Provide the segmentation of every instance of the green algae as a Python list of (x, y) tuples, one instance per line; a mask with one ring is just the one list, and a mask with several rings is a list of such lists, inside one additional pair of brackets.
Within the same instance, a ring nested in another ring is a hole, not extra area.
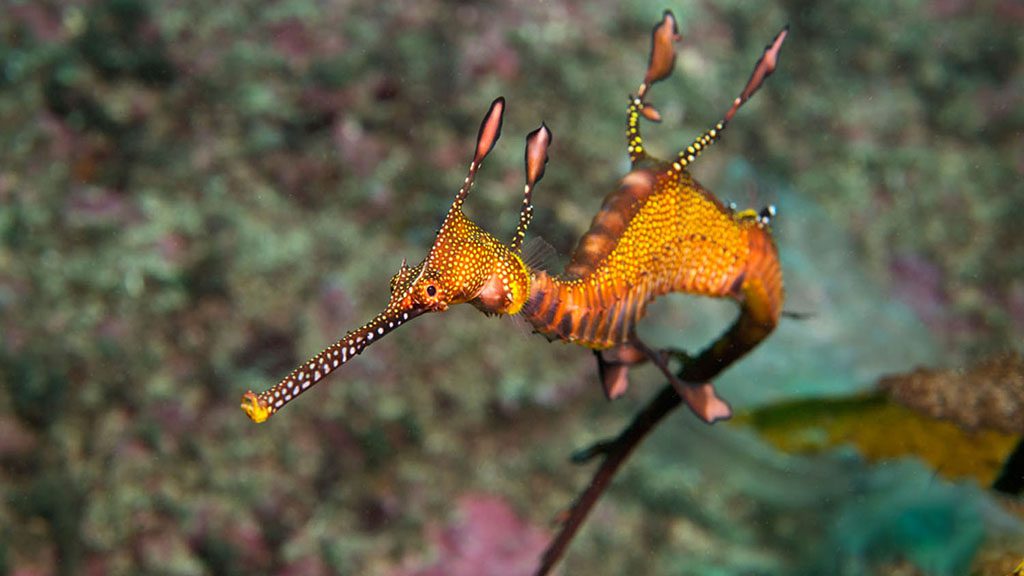
[(973, 479), (983, 486), (990, 486), (1001, 469), (1002, 464), (1019, 440), (1019, 436), (993, 431), (968, 431), (951, 422), (928, 417), (891, 401), (880, 392), (851, 398), (801, 400), (758, 409), (738, 416), (736, 423), (750, 426), (774, 445), (787, 452), (806, 454), (820, 453), (842, 445), (851, 445), (870, 462), (880, 462), (903, 457), (917, 457), (924, 461), (940, 475), (953, 480)]

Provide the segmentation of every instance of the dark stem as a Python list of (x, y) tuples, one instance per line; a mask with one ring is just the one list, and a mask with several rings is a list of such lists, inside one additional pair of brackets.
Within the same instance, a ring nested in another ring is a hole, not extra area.
[[(580, 527), (618, 470), (632, 452), (661, 420), (681, 404), (682, 400), (674, 385), (670, 382), (664, 386), (633, 419), (630, 423), (617, 437), (599, 442), (574, 454), (573, 461), (584, 462), (597, 456), (604, 457), (586, 489), (579, 495), (566, 514), (558, 534), (551, 542), (542, 557), (540, 565), (534, 574), (541, 576), (547, 575), (561, 558)], [(677, 374), (678, 380), (685, 383), (709, 382), (753, 346), (744, 342), (752, 331), (746, 308), (739, 317), (726, 333), (695, 357), (673, 350), (662, 351), (681, 360), (684, 366)]]
[(578, 496), (568, 513), (557, 536), (551, 541), (543, 556), (539, 567), (535, 574), (539, 576), (547, 575), (561, 558), (583, 522), (620, 467), (648, 433), (668, 414), (682, 403), (673, 385), (669, 384), (663, 387), (657, 395), (637, 414), (629, 425), (614, 439), (598, 443), (591, 449), (584, 451), (584, 460), (602, 453), (604, 458), (587, 488)]
[(1002, 470), (992, 486), (994, 490), (1011, 495), (1020, 495), (1024, 489), (1024, 439), (1021, 439), (1003, 465)]
[[(632, 452), (661, 420), (684, 401), (671, 381), (664, 386), (617, 437), (600, 442), (576, 454), (574, 461), (585, 461), (597, 456), (604, 457), (587, 487), (577, 498), (568, 511), (557, 535), (551, 542), (542, 557), (536, 575), (541, 576), (548, 574), (561, 558), (583, 522), (618, 470)], [(682, 361), (682, 367), (676, 374), (679, 383), (696, 384), (707, 384), (733, 363), (752, 349), (770, 333), (774, 326), (759, 319), (749, 299), (742, 306), (740, 314), (729, 329), (694, 357), (677, 350), (646, 351), (647, 356), (664, 369), (663, 353)]]

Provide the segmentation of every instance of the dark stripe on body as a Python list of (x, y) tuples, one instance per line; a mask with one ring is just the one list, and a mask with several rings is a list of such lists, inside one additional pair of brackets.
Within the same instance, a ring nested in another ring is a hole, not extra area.
[(643, 206), (647, 198), (655, 192), (656, 176), (652, 169), (634, 171), (622, 179), (619, 187), (605, 198), (601, 208), (595, 216), (588, 231), (581, 238), (570, 262), (565, 271), (565, 277), (571, 279), (585, 278), (592, 274), (617, 245), (618, 240), (628, 227), (632, 219)]

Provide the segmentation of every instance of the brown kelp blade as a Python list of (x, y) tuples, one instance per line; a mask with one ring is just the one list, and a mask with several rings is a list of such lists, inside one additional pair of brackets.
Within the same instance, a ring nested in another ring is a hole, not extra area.
[(399, 326), (423, 313), (423, 309), (415, 309), (382, 314), (360, 328), (349, 333), (343, 338), (307, 361), (298, 367), (273, 387), (257, 395), (250, 390), (242, 398), (241, 408), (255, 423), (261, 423), (317, 383), (359, 354), (372, 343), (380, 339)]
[(644, 107), (639, 110), (640, 114), (649, 121), (656, 123), (660, 123), (662, 118), (660, 114), (650, 103), (646, 103)]
[(752, 74), (741, 93), (734, 100), (730, 108), (720, 121), (713, 127), (702, 134), (690, 145), (679, 153), (677, 162), (673, 165), (677, 171), (686, 168), (709, 147), (720, 138), (727, 125), (746, 101), (762, 86), (764, 82), (774, 71), (778, 63), (779, 54), (783, 43), (788, 34), (788, 25), (779, 32), (771, 43), (765, 48), (764, 52), (755, 65)]
[(548, 159), (547, 151), (553, 139), (551, 132), (543, 122), (541, 126), (528, 135), (525, 150), (525, 167), (526, 181), (524, 189), (524, 197), (519, 221), (515, 235), (510, 244), (510, 249), (514, 252), (520, 252), (525, 236), (526, 231), (532, 219), (532, 192), (534, 187), (543, 177)]
[(476, 149), (466, 177), (453, 203), (453, 208), (461, 208), (473, 184), (477, 172), (482, 162), (492, 149), (500, 137), (505, 105), (504, 97), (498, 97), (492, 103), (481, 124), (478, 134)]
[(503, 113), (505, 106), (505, 99), (502, 97), (498, 97), (492, 103), (481, 124), (478, 135), (476, 152), (474, 158), (474, 163), (479, 164), (490, 152), (500, 137), (503, 120)]
[(675, 42), (679, 40), (678, 27), (674, 16), (671, 11), (666, 10), (660, 23), (655, 26), (652, 31), (652, 45), (648, 68), (643, 83), (648, 86), (669, 76), (673, 70), (676, 58), (675, 49)]
[(788, 25), (782, 29), (765, 49), (763, 54), (756, 64), (750, 78), (741, 93), (734, 101), (731, 107), (724, 117), (724, 122), (728, 123), (739, 109), (762, 85), (767, 78), (775, 71), (778, 61), (778, 56), (789, 29)]
[(544, 174), (546, 165), (549, 159), (547, 152), (550, 145), (553, 140), (552, 133), (542, 121), (542, 125), (527, 136), (527, 143), (525, 153), (525, 160), (526, 182), (527, 186), (532, 187), (541, 180)]

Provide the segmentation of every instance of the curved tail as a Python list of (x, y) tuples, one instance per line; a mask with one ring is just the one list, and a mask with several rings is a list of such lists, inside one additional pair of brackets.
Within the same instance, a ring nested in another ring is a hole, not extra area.
[(775, 329), (782, 314), (784, 295), (782, 273), (776, 248), (768, 227), (759, 222), (749, 229), (750, 251), (745, 270), (738, 284), (738, 296), (741, 306), (740, 314), (733, 324), (719, 338), (686, 364), (682, 375), (686, 381), (702, 383), (710, 381), (724, 369), (754, 348)]

